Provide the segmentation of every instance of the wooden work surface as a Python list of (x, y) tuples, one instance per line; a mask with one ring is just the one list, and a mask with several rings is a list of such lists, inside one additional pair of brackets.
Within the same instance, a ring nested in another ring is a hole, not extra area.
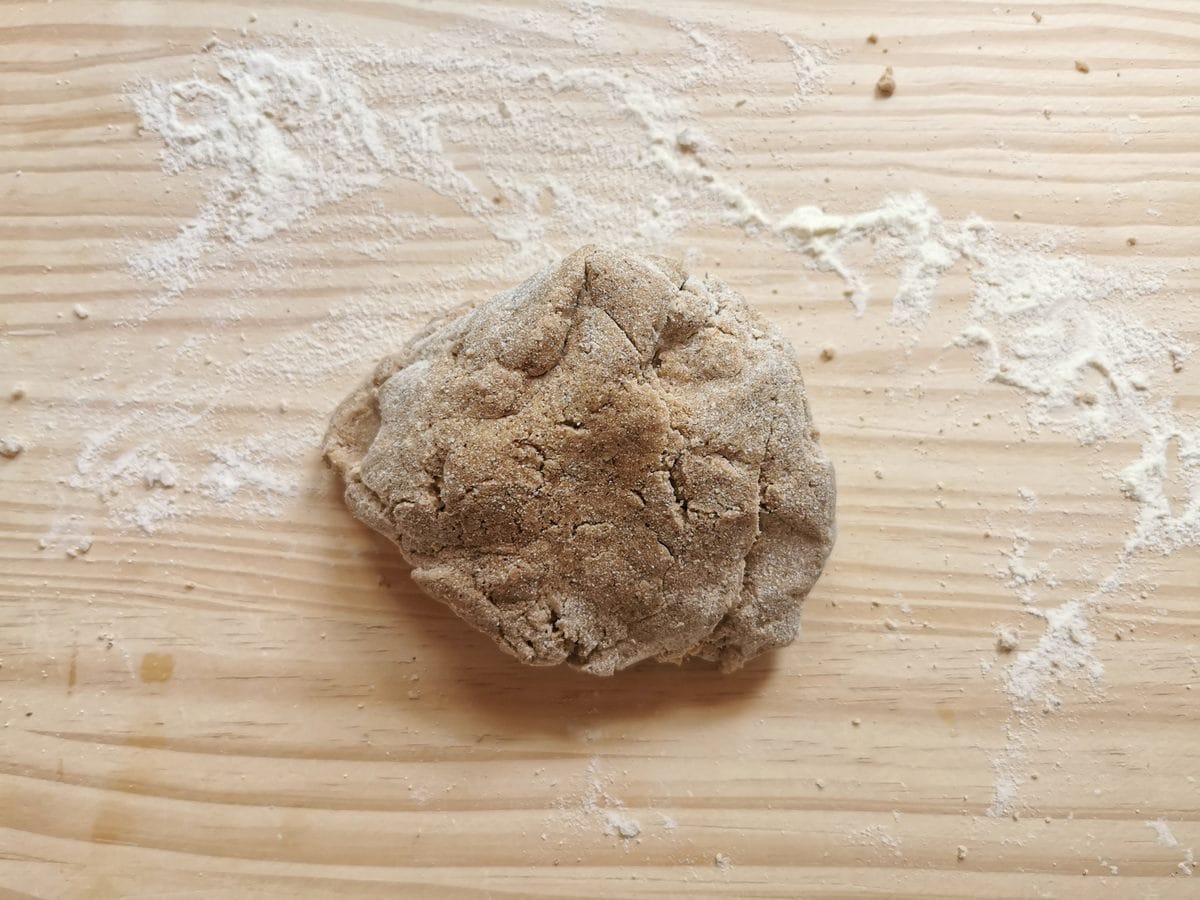
[[(0, 463), (0, 890), (15, 896), (333, 895), (438, 896), (1195, 896), (1200, 887), (1177, 867), (1200, 841), (1200, 717), (1190, 682), (1200, 679), (1200, 558), (1193, 550), (1143, 564), (1150, 599), (1116, 595), (1093, 623), (1106, 675), (1092, 698), (1064, 686), (1062, 708), (1032, 729), (1013, 720), (994, 643), (998, 624), (1039, 632), (996, 572), (1017, 528), (1033, 535), (1029, 556), (1065, 573), (1047, 603), (1087, 592), (1114, 557), (1133, 514), (1111, 476), (1137, 454), (1135, 443), (1084, 448), (1061, 436), (1021, 442), (1008, 425), (1021, 400), (1001, 385), (982, 386), (969, 353), (942, 351), (951, 331), (934, 323), (909, 351), (885, 325), (886, 303), (855, 320), (831, 279), (824, 294), (792, 296), (797, 260), (727, 228), (683, 236), (704, 261), (788, 331), (805, 363), (812, 408), (838, 472), (840, 537), (827, 571), (808, 601), (800, 641), (732, 675), (651, 665), (608, 679), (522, 668), (415, 590), (394, 552), (348, 516), (314, 451), (305, 458), (301, 493), (275, 516), (215, 507), (151, 536), (110, 523), (97, 497), (68, 486), (84, 429), (105, 403), (74, 401), (80, 382), (104, 370), (114, 399), (151, 405), (171, 400), (136, 388), (167, 374), (205, 385), (213, 366), (154, 351), (197, 334), (222, 334), (213, 352), (248, 353), (360, 291), (374, 262), (315, 247), (311, 291), (257, 290), (248, 315), (226, 329), (213, 314), (238, 272), (219, 273), (136, 329), (113, 326), (149, 289), (126, 273), (121, 242), (135, 233), (164, 233), (196, 209), (184, 179), (169, 183), (120, 92), (130, 78), (180, 76), (210, 34), (287, 33), (295, 18), (401, 45), (420, 28), (471, 24), (470, 3), (2, 2), (0, 9), (0, 388), (23, 381), (29, 396), (0, 408), (1, 432), (59, 416), (17, 459)], [(823, 97), (767, 123), (718, 96), (723, 131), (759, 145), (738, 176), (779, 200), (861, 210), (891, 191), (922, 190), (951, 219), (974, 213), (1016, 229), (1074, 228), (1072, 246), (1107, 263), (1169, 262), (1179, 268), (1139, 314), (1191, 340), (1200, 339), (1200, 281), (1189, 266), (1200, 236), (1200, 10), (1192, 0), (1037, 4), (965, 3), (780, 3), (681, 4), (669, 14), (804, 35), (840, 51)], [(362, 359), (315, 389), (265, 395), (249, 383), (223, 395), (213, 421), (235, 438), (281, 412), (315, 424), (369, 367)], [(491, 239), (462, 215), (450, 233), (400, 246), (378, 266), (403, 273), (457, 271)], [(95, 543), (76, 560), (38, 549), (53, 520), (79, 514)], [(1024, 778), (1019, 817), (988, 817), (999, 759), (1014, 760)], [(667, 27), (660, 8), (610, 17), (645, 43)], [(1195, 370), (1178, 375), (1177, 408), (1199, 410)], [(955, 274), (941, 288), (948, 308), (965, 307), (970, 283)], [(893, 66), (900, 89), (886, 102), (870, 91), (885, 64)], [(607, 833), (605, 810), (639, 822), (634, 840)], [(411, 190), (397, 178), (378, 190), (403, 208)], [(1162, 846), (1148, 820), (1168, 821), (1179, 846)], [(789, 90), (776, 51), (765, 89)], [(467, 297), (484, 297), (505, 285), (467, 282)], [(1036, 509), (1017, 496), (1018, 485), (1038, 494)]]

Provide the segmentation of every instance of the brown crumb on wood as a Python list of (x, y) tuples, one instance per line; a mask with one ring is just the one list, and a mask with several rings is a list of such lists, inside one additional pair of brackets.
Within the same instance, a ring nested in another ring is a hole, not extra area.
[(1031, 11), (1031, 15), (1035, 22), (1039, 24), (1043, 21), (1043, 16), (1038, 11), (1034, 10), (1035, 11)]
[(876, 83), (875, 88), (876, 94), (881, 97), (886, 98), (891, 97), (894, 93), (896, 89), (896, 82), (893, 76), (893, 72), (892, 67), (888, 66), (885, 70), (883, 74)]
[(820, 359), (825, 362), (832, 361), (836, 355), (836, 350), (831, 346), (825, 346), (820, 352)]
[(879, 39), (877, 34), (871, 33), (867, 38), (867, 43), (874, 45), (877, 44)]
[(958, 861), (962, 861), (966, 859), (968, 851), (967, 847), (963, 845), (958, 845), (956, 855)]
[(1133, 247), (1137, 245), (1137, 238), (1131, 236), (1126, 239), (1127, 246)]
[(1090, 72), (1090, 66), (1085, 61), (1079, 60), (1075, 60), (1074, 67), (1076, 71), (1086, 74)]

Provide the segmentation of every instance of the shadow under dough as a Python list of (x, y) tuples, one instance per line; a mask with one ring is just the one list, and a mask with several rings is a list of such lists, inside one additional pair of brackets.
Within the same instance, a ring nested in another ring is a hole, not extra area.
[[(503, 652), (493, 641), (463, 621), (440, 602), (424, 594), (410, 578), (410, 568), (390, 542), (371, 531), (373, 549), (363, 557), (378, 568), (381, 583), (395, 594), (409, 646), (417, 648), (418, 661), (428, 673), (423, 685), (435, 691), (432, 700), (470, 706), (477, 717), (504, 727), (562, 734), (566, 726), (581, 727), (619, 720), (635, 721), (676, 709), (701, 710), (707, 715), (733, 714), (758, 696), (774, 671), (775, 653), (762, 654), (737, 672), (723, 673), (713, 664), (697, 659), (677, 665), (647, 661), (608, 677), (597, 677), (565, 666), (528, 667)], [(397, 676), (377, 685), (378, 691), (395, 691), (399, 700), (413, 685)]]

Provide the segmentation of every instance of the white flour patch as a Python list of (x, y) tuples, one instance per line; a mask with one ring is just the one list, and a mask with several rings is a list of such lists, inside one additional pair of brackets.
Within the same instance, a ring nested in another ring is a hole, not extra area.
[(1035, 585), (1044, 580), (1053, 585), (1054, 580), (1047, 564), (1043, 562), (1035, 566), (1030, 566), (1027, 557), (1032, 541), (1031, 535), (1026, 530), (1019, 530), (1013, 533), (1012, 551), (1002, 552), (1007, 562), (997, 570), (997, 576), (1004, 581), (1005, 586), (1015, 591), (1024, 604), (1031, 605), (1036, 604), (1037, 596)]
[(1018, 711), (1023, 713), (1031, 705), (1039, 705), (1045, 713), (1057, 709), (1062, 702), (1054, 687), (1065, 681), (1081, 678), (1094, 685), (1101, 681), (1104, 669), (1094, 652), (1096, 640), (1090, 629), (1087, 613), (1089, 604), (1084, 600), (1074, 600), (1044, 613), (1045, 629), (1034, 648), (1017, 654), (1016, 659), (1007, 667), (1002, 676), (1008, 693)]
[(227, 504), (235, 500), (244, 508), (251, 508), (272, 515), (278, 515), (280, 498), (294, 497), (298, 489), (298, 479), (290, 474), (281, 472), (271, 465), (271, 456), (263, 446), (264, 441), (248, 439), (234, 446), (218, 446), (207, 449), (213, 460), (200, 478), (199, 487), (202, 493), (221, 504)]
[[(1126, 541), (1126, 553), (1133, 553), (1143, 550), (1166, 554), (1182, 548), (1200, 546), (1200, 430), (1180, 428), (1169, 415), (1150, 422), (1140, 457), (1122, 472), (1122, 488), (1128, 497), (1139, 504), (1135, 528)], [(1168, 496), (1168, 483), (1173, 476), (1181, 482), (1187, 499), (1174, 507)]]
[(163, 529), (166, 524), (177, 517), (182, 512), (174, 495), (155, 494), (142, 499), (136, 500), (130, 505), (123, 506), (115, 510), (114, 514), (118, 522), (129, 527), (135, 527), (147, 534), (154, 534)]
[(1179, 847), (1179, 843), (1166, 820), (1161, 818), (1156, 820), (1148, 821), (1145, 824), (1150, 828), (1154, 830), (1156, 834), (1156, 841), (1159, 846), (1170, 849)]
[(367, 104), (357, 73), (335, 55), (304, 58), (287, 57), (261, 49), (234, 48), (215, 43), (209, 52), (216, 74), (170, 82), (148, 81), (131, 90), (131, 102), (143, 129), (161, 138), (163, 172), (175, 175), (190, 169), (217, 171), (202, 208), (169, 240), (150, 244), (130, 257), (133, 274), (157, 281), (170, 293), (179, 293), (204, 274), (204, 255), (218, 241), (240, 248), (272, 237), (318, 209), (379, 185), (386, 174), (402, 173), (422, 178), (450, 191), (467, 183), (446, 166), (432, 111), (415, 110), (406, 115), (382, 118)]
[[(1146, 821), (1145, 824), (1155, 832), (1157, 845), (1167, 849), (1177, 849), (1181, 846), (1166, 819), (1161, 819)], [(1193, 848), (1187, 848), (1183, 851), (1184, 859), (1176, 865), (1176, 870), (1179, 874), (1190, 877), (1194, 874), (1196, 862)]]
[(161, 451), (149, 452), (141, 448), (137, 448), (122, 454), (114, 461), (108, 471), (108, 477), (114, 481), (135, 482), (141, 483), (146, 489), (163, 488), (172, 488), (177, 484), (179, 476), (178, 469), (167, 454)]

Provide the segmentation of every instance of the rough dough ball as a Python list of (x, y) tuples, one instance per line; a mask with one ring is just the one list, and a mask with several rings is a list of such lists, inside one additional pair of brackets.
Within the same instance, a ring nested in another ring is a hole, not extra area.
[(516, 288), (471, 309), (435, 322), (398, 354), (383, 359), (369, 380), (338, 406), (325, 439), (324, 456), (346, 481), (345, 500), (355, 516), (399, 545), (416, 583), (525, 664), (565, 663), (604, 676), (648, 658), (674, 662), (697, 655), (730, 670), (797, 637), (802, 600), (817, 579), (834, 541), (833, 469), (816, 442), (796, 357), (786, 340), (718, 279), (689, 276), (674, 261), (588, 246)]

